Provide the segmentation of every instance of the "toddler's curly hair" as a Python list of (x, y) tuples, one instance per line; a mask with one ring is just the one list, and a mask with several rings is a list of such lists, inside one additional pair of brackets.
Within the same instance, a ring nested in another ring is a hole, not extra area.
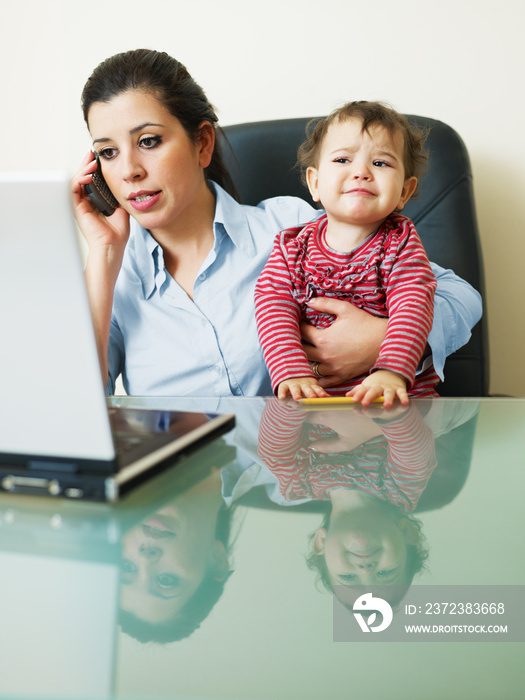
[(352, 101), (332, 111), (330, 115), (324, 118), (311, 120), (306, 127), (306, 139), (298, 149), (298, 165), (301, 169), (303, 181), (306, 185), (306, 169), (318, 166), (322, 144), (329, 128), (335, 121), (343, 122), (350, 119), (360, 119), (362, 123), (362, 132), (369, 132), (370, 127), (379, 126), (384, 128), (392, 135), (398, 132), (402, 132), (404, 139), (404, 158), (405, 178), (419, 177), (423, 171), (426, 164), (428, 155), (425, 149), (425, 145), (428, 132), (414, 124), (410, 124), (404, 116), (385, 103), (376, 101)]

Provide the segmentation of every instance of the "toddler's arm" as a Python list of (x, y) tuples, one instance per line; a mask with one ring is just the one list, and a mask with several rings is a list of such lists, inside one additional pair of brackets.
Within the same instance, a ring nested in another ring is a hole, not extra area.
[[(303, 338), (310, 344), (305, 346), (309, 361), (320, 363), (319, 370), (324, 377), (321, 381), (322, 386), (327, 387), (342, 383), (371, 369), (377, 359), (381, 343), (384, 339), (387, 327), (387, 320), (375, 317), (345, 301), (318, 297), (309, 303), (317, 310), (337, 316), (336, 321), (327, 328), (317, 328), (306, 323), (301, 325)], [(481, 297), (473, 287), (449, 270), (445, 270), (432, 263), (432, 269), (436, 276), (437, 288), (434, 303), (435, 310), (433, 327), (428, 339), (434, 367), (439, 376), (443, 379), (443, 370), (446, 358), (469, 340), (472, 328), (480, 319), (482, 312)]]
[(293, 295), (291, 275), (287, 260), (287, 254), (284, 238), (286, 232), (282, 232), (276, 239), (272, 253), (260, 276), (255, 289), (255, 313), (259, 338), (265, 361), (269, 370), (274, 393), (280, 384), (293, 378), (311, 378), (317, 385), (317, 381), (303, 349), (300, 333), (300, 308)]
[(421, 242), (412, 222), (398, 214), (399, 233), (392, 237), (391, 245), (385, 245), (385, 261), (390, 253), (395, 257), (390, 270), (386, 265), (382, 270), (388, 314), (387, 332), (373, 370), (386, 370), (394, 372), (404, 378), (410, 388), (413, 384), (419, 363), (423, 355), (432, 325), (434, 296), (436, 285), (436, 280)]

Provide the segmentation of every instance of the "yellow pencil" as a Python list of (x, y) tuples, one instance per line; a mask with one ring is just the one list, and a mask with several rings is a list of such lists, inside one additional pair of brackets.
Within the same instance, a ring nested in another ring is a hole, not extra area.
[[(335, 404), (351, 404), (356, 403), (352, 397), (340, 396), (336, 396), (332, 397), (327, 397), (305, 398), (299, 399), (298, 402), (304, 405), (312, 405)], [(373, 403), (383, 403), (385, 397), (381, 396), (373, 400)]]

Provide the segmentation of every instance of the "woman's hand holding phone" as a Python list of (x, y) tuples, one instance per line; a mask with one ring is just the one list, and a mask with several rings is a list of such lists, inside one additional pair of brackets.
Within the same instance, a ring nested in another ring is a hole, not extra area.
[(106, 384), (108, 375), (107, 352), (109, 340), (114, 289), (121, 266), (126, 245), (129, 238), (130, 227), (129, 214), (119, 205), (109, 218), (97, 209), (85, 191), (85, 185), (91, 183), (93, 173), (97, 168), (97, 163), (91, 151), (85, 157), (70, 184), (74, 216), (89, 249), (85, 271), (85, 280), (88, 293), (100, 362), (103, 384)]
[(85, 185), (91, 185), (93, 173), (97, 170), (97, 163), (91, 150), (83, 159), (77, 172), (71, 180), (71, 190), (73, 209), (75, 218), (91, 252), (100, 246), (108, 251), (112, 250), (118, 256), (118, 252), (122, 255), (129, 236), (129, 214), (119, 205), (111, 216), (105, 216), (95, 205), (86, 192)]

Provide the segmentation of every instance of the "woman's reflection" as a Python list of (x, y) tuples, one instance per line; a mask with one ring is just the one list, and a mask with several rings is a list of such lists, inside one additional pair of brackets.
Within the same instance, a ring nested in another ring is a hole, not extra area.
[(198, 628), (222, 594), (226, 582), (231, 573), (229, 557), (231, 520), (234, 509), (226, 509), (222, 500), (220, 471), (216, 469), (210, 475), (146, 519), (124, 536), (121, 581), (120, 623), (123, 631), (143, 642), (152, 641), (163, 642), (174, 641), (186, 637)]
[[(194, 458), (201, 467), (199, 484), (191, 463), (192, 486), (176, 491), (171, 502), (166, 492), (163, 503), (123, 538), (122, 588), (120, 621), (123, 631), (142, 641), (168, 642), (183, 639), (197, 629), (219, 599), (231, 572), (232, 528), (236, 507), (291, 507), (318, 512), (321, 522), (310, 538), (307, 563), (325, 587), (348, 605), (371, 585), (386, 587), (382, 597), (397, 605), (416, 575), (424, 568), (428, 553), (420, 522), (413, 514), (430, 479), (432, 486), (421, 499), (425, 508), (439, 507), (453, 498), (463, 483), (470, 460), (468, 436), (478, 405), (420, 401), (386, 411), (380, 407), (309, 411), (273, 399), (261, 404), (261, 414), (249, 435), (259, 454), (256, 464), (251, 453), (225, 445), (227, 452), (219, 459), (218, 442)], [(436, 470), (436, 450), (441, 456)]]

